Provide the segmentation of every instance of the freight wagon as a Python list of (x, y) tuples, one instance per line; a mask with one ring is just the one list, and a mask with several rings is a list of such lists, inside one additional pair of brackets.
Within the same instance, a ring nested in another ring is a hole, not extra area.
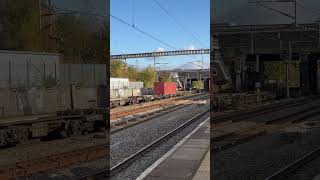
[(37, 139), (48, 140), (52, 139), (70, 137), (103, 130), (106, 126), (107, 114), (107, 109), (81, 109), (83, 110), (61, 111), (56, 113), (56, 115), (46, 115), (48, 116), (41, 115), (29, 117), (21, 117), (2, 119), (0, 123), (0, 147), (10, 146), (13, 145), (26, 143), (33, 139)]
[(190, 94), (190, 91), (177, 91), (176, 83), (174, 82), (156, 82), (153, 89), (148, 89), (144, 88), (138, 89), (129, 88), (125, 89), (110, 90), (110, 108), (114, 108), (119, 106), (123, 106), (142, 103), (151, 101), (164, 99), (173, 97), (182, 96), (188, 94)]

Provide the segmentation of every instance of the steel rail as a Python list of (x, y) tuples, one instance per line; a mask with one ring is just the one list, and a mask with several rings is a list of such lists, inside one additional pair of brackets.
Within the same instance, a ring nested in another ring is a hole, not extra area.
[(13, 175), (13, 178), (22, 177), (27, 177), (33, 174), (43, 172), (59, 169), (80, 163), (87, 162), (101, 158), (107, 156), (109, 153), (108, 144), (100, 144), (98, 145), (92, 146), (84, 148), (78, 150), (74, 150), (62, 153), (45, 156), (40, 158), (34, 159), (18, 162), (9, 166), (9, 174)]
[[(299, 110), (289, 114), (290, 115), (281, 116), (277, 118), (272, 119), (265, 122), (265, 124), (271, 124), (282, 121), (286, 121), (291, 120), (291, 122), (294, 122), (301, 119), (301, 117), (305, 117), (306, 118), (311, 117), (310, 114), (319, 113), (320, 111), (320, 106), (318, 105), (312, 104), (308, 106), (310, 108), (306, 109)], [(306, 106), (305, 104), (300, 105), (302, 106)], [(282, 109), (284, 110), (288, 109), (286, 108)], [(299, 116), (300, 114), (300, 118)], [(295, 120), (292, 120), (293, 119)]]
[[(227, 148), (233, 147), (237, 145), (248, 141), (258, 136), (273, 133), (272, 128), (268, 130), (266, 130), (256, 131), (257, 130), (262, 127), (267, 127), (271, 124), (273, 124), (278, 123), (276, 127), (273, 128), (278, 129), (283, 128), (283, 125), (287, 124), (289, 126), (288, 122), (295, 123), (299, 122), (320, 113), (319, 105), (315, 104), (309, 104), (310, 108), (294, 112), (294, 113), (287, 115), (283, 116), (279, 113), (280, 115), (270, 120), (268, 120), (253, 129), (249, 130), (249, 132), (251, 131), (256, 133), (254, 133), (245, 135), (247, 132), (248, 134), (247, 130), (242, 133), (242, 131), (235, 133), (236, 132), (227, 133), (225, 134), (212, 139), (212, 144), (210, 145), (214, 146), (213, 150), (216, 151), (223, 150)], [(256, 114), (255, 112), (254, 114), (249, 117), (247, 114), (239, 115), (238, 119), (242, 119), (253, 118), (253, 121)], [(279, 106), (275, 106), (277, 110), (286, 110), (293, 106), (286, 106), (282, 108), (279, 108)], [(263, 115), (268, 112), (272, 112), (273, 110), (272, 109), (268, 109), (268, 111), (259, 115)], [(300, 102), (299, 101), (299, 105), (304, 106), (304, 101)], [(219, 143), (215, 146), (214, 145), (215, 143)], [(255, 122), (261, 122), (259, 121), (255, 120), (257, 121)], [(294, 106), (297, 104), (293, 104)], [(237, 116), (234, 117), (237, 118)]]
[(318, 147), (318, 148), (310, 152), (292, 163), (286, 166), (270, 176), (265, 179), (266, 180), (277, 180), (282, 179), (289, 175), (295, 170), (302, 167), (304, 165), (310, 162), (316, 158), (320, 157), (320, 147)]
[[(248, 130), (235, 133), (236, 132), (232, 132), (210, 139), (212, 140), (211, 145), (212, 146), (214, 151), (217, 151), (224, 150), (249, 141), (254, 138), (258, 136), (262, 136), (264, 135), (271, 134), (284, 127), (283, 125), (291, 126), (288, 124), (284, 124), (288, 122), (288, 118), (291, 123), (295, 123), (296, 120), (302, 118), (300, 117), (295, 117), (298, 115), (294, 115), (290, 116), (287, 116), (278, 118), (270, 123), (265, 123), (253, 129)], [(282, 122), (282, 124), (277, 124), (277, 126), (270, 129), (264, 130), (262, 130), (274, 122)], [(309, 111), (305, 111), (307, 112), (302, 112), (307, 115), (302, 116), (307, 118), (312, 117), (313, 112), (309, 114)], [(245, 134), (251, 131), (256, 133), (249, 134)], [(260, 128), (262, 128), (261, 131), (256, 131)], [(216, 146), (215, 145), (214, 147), (215, 143), (219, 143)], [(319, 115), (319, 111), (317, 111)], [(273, 131), (269, 131), (272, 130), (273, 128)]]
[[(183, 104), (177, 105), (173, 107), (169, 107), (168, 109), (164, 109), (156, 111), (146, 115), (142, 115), (142, 116), (143, 117), (138, 117), (128, 120), (127, 121), (129, 122), (124, 122), (119, 124), (129, 124), (120, 128), (111, 128), (110, 131), (111, 136), (113, 134), (124, 130), (137, 125), (151, 120), (154, 118), (162, 116), (168, 113), (169, 113), (180, 110), (181, 109), (195, 104), (190, 103), (192, 104)], [(198, 98), (192, 97), (193, 98), (189, 97), (188, 99), (197, 100), (204, 100), (209, 98), (209, 95), (203, 95), (205, 96), (196, 97)], [(143, 116), (147, 116), (145, 117), (144, 118)], [(196, 99), (193, 99), (194, 98)]]
[[(300, 99), (290, 102), (282, 102), (278, 104), (272, 104), (255, 108), (247, 110), (240, 111), (233, 113), (224, 115), (220, 115), (213, 118), (211, 122), (213, 123), (217, 123), (224, 122), (230, 120), (231, 120), (234, 122), (240, 121), (244, 119), (246, 119), (260, 115), (266, 114), (272, 112), (276, 110), (280, 110), (303, 104), (311, 100), (309, 99)], [(319, 97), (315, 97), (314, 99), (319, 99)]]

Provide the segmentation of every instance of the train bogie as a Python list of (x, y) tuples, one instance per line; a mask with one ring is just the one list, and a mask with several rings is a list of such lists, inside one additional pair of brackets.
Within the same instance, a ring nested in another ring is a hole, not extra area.
[(98, 131), (105, 127), (105, 121), (104, 116), (105, 112), (101, 112), (89, 110), (82, 111), (58, 112), (56, 116), (35, 119), (34, 121), (29, 121), (23, 120), (16, 122), (12, 123), (8, 123), (4, 125), (0, 126), (0, 147), (26, 143), (27, 142), (33, 139), (40, 139), (45, 140), (59, 138), (63, 138), (67, 137), (76, 136), (88, 133)]
[(22, 144), (26, 142), (27, 142), (30, 137), (30, 128), (28, 127), (11, 126), (7, 126), (5, 127), (0, 127), (0, 147), (17, 144)]

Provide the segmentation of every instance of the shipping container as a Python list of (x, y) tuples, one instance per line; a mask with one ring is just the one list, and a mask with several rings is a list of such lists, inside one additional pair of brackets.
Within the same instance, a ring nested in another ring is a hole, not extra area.
[(129, 87), (128, 88), (136, 89), (140, 89), (144, 88), (144, 86), (143, 82), (129, 82)]
[(132, 91), (132, 96), (141, 96), (142, 94), (141, 93), (141, 89), (131, 89)]
[(125, 99), (125, 98), (141, 96), (141, 89), (111, 89), (110, 92), (110, 99)]
[(19, 51), (10, 51), (0, 50), (0, 58), (1, 62), (5, 61), (9, 61), (14, 64), (15, 63), (26, 63), (27, 60), (30, 62), (28, 63), (44, 65), (43, 64), (44, 62), (49, 63), (55, 64), (59, 64), (60, 60), (60, 54), (54, 53), (35, 52)]
[(129, 79), (127, 78), (119, 78), (111, 77), (110, 80), (110, 89), (124, 89), (129, 87)]
[(31, 85), (38, 86), (42, 85), (42, 81), (43, 77), (49, 78), (48, 77), (52, 78), (60, 75), (55, 73), (55, 69), (58, 68), (56, 64), (59, 64), (60, 58), (60, 54), (50, 53), (35, 52), (13, 51), (8, 51), (0, 50), (0, 68), (1, 66), (0, 74), (0, 87), (3, 88), (11, 87), (9, 88), (21, 87), (25, 87)]
[(154, 85), (154, 94), (157, 95), (173, 95), (177, 93), (177, 89), (176, 84), (175, 82), (155, 82)]
[(125, 94), (122, 89), (110, 89), (110, 99), (126, 98), (127, 98), (125, 95)]
[(141, 94), (144, 95), (153, 95), (154, 93), (152, 92), (154, 92), (153, 88), (142, 88), (141, 90)]

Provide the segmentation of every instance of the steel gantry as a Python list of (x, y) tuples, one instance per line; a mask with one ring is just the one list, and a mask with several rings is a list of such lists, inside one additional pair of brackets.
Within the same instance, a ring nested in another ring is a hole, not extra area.
[(210, 49), (199, 49), (195, 50), (184, 50), (172, 51), (154, 52), (143, 53), (127, 54), (115, 55), (111, 55), (111, 59), (115, 60), (118, 59), (125, 59), (142, 58), (154, 57), (167, 56), (173, 56), (190, 55), (206, 54), (210, 54)]

